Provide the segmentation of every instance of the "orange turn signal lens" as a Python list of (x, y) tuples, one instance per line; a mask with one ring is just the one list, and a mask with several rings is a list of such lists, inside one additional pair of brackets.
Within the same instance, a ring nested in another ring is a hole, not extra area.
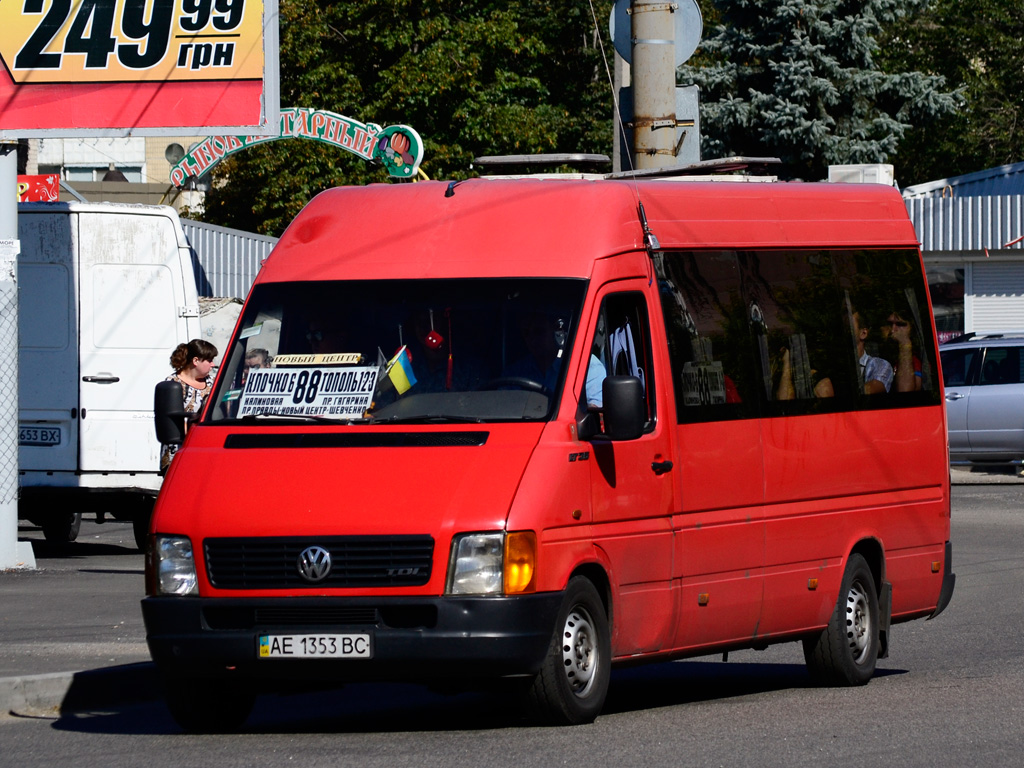
[(504, 594), (518, 594), (536, 591), (535, 577), (536, 573), (537, 543), (536, 535), (533, 531), (509, 532), (505, 539), (504, 564)]

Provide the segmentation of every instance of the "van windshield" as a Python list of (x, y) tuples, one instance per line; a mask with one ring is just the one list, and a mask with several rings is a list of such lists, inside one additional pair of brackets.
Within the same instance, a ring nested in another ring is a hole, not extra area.
[(204, 420), (264, 425), (268, 422), (351, 423), (460, 423), (546, 420), (554, 410), (562, 385), (587, 283), (578, 279), (466, 279), (277, 283), (255, 285), (229, 350)]

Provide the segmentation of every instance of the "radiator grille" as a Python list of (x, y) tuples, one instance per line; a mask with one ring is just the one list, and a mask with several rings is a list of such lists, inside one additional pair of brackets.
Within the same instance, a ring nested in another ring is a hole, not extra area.
[[(288, 589), (302, 588), (317, 589), (340, 587), (399, 587), (424, 585), (430, 580), (434, 542), (430, 535), (407, 535), (403, 536), (355, 536), (256, 538), (210, 538), (203, 541), (207, 573), (211, 584), (220, 589)], [(298, 569), (299, 555), (310, 546), (321, 547), (330, 553), (332, 565), (327, 577), (313, 584), (302, 577)]]

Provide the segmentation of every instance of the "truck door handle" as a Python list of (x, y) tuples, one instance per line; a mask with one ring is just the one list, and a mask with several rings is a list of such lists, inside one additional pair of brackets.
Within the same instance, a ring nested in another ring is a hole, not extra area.
[(669, 460), (652, 462), (651, 468), (656, 475), (661, 475), (670, 471), (673, 467), (673, 462)]
[(116, 383), (120, 381), (119, 377), (108, 374), (92, 376), (83, 376), (82, 378), (83, 382), (92, 383)]
[(963, 398), (966, 396), (959, 393), (953, 392), (949, 392), (951, 393), (946, 393), (945, 398), (948, 401), (955, 401)]

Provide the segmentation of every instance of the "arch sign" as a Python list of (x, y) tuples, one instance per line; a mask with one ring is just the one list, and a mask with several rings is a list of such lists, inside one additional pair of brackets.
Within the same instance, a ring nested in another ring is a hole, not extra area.
[(417, 174), (423, 153), (423, 144), (419, 135), (413, 128), (403, 125), (393, 125), (385, 128), (373, 123), (364, 124), (351, 118), (328, 111), (296, 107), (280, 109), (280, 130), (277, 136), (212, 136), (194, 146), (170, 171), (170, 180), (177, 188), (183, 188), (189, 180), (203, 175), (224, 158), (249, 147), (283, 138), (305, 138), (335, 146), (368, 160), (382, 163), (393, 178), (409, 179)]

